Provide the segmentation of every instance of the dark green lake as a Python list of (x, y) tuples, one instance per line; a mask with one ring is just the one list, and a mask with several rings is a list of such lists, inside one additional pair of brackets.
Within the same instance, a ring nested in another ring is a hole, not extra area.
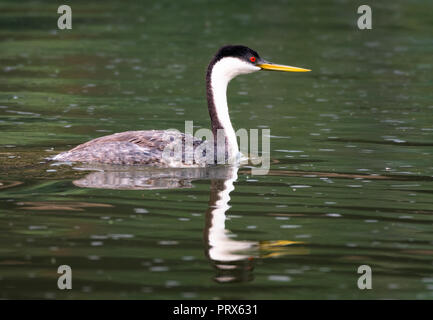
[[(111, 299), (433, 299), (433, 38), (432, 1), (372, 1), (373, 29), (360, 31), (357, 26), (359, 1), (332, 0), (259, 2), (255, 1), (72, 1), (72, 30), (57, 29), (59, 1), (0, 1), (0, 298)], [(227, 92), (234, 128), (271, 129), (271, 169), (268, 175), (251, 175), (247, 167), (236, 172), (223, 168), (201, 171), (175, 170), (167, 177), (148, 169), (111, 168), (92, 172), (82, 165), (58, 165), (45, 159), (95, 137), (121, 131), (176, 128), (183, 131), (185, 120), (193, 120), (196, 129), (209, 127), (204, 81), (207, 64), (218, 48), (226, 43), (248, 45), (269, 61), (313, 69), (309, 74), (261, 72), (233, 79)], [(73, 290), (57, 289), (59, 265), (70, 265), (73, 273)], [(373, 289), (361, 290), (357, 287), (359, 265), (368, 265), (372, 268)], [(229, 203), (216, 201), (237, 174)], [(221, 247), (208, 245), (216, 233)], [(248, 249), (232, 252), (237, 246)]]

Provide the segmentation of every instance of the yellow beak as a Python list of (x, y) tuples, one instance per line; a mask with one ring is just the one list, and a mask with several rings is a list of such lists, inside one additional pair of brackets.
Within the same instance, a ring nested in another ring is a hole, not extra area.
[(268, 70), (280, 71), (293, 72), (308, 72), (312, 70), (308, 69), (307, 69), (290, 66), (276, 64), (268, 63), (264, 63), (260, 64), (257, 64), (257, 66), (263, 69)]

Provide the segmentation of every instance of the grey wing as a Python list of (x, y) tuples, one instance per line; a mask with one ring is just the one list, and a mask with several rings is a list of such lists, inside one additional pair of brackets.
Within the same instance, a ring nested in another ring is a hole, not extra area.
[[(165, 147), (173, 141), (181, 141), (184, 145), (185, 139), (185, 135), (177, 131), (161, 130), (151, 130), (147, 131), (130, 131), (109, 135), (94, 139), (78, 146), (68, 151), (55, 156), (52, 160), (62, 161), (96, 163), (102, 163), (128, 165), (142, 164), (145, 165), (165, 165), (162, 156)], [(202, 141), (192, 137), (194, 147), (202, 143)]]

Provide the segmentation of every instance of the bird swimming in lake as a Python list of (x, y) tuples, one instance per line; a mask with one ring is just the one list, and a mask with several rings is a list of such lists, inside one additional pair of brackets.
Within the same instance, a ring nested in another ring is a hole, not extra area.
[[(68, 151), (56, 155), (52, 160), (68, 162), (99, 163), (121, 165), (145, 165), (165, 167), (198, 166), (205, 166), (209, 164), (205, 154), (208, 146), (206, 141), (198, 139), (190, 135), (170, 130), (147, 130), (145, 131), (127, 131), (97, 138), (82, 144)], [(240, 155), (237, 138), (230, 119), (227, 101), (227, 87), (229, 82), (238, 75), (251, 73), (262, 70), (268, 70), (292, 72), (307, 72), (312, 70), (267, 62), (259, 56), (257, 52), (245, 46), (239, 45), (228, 45), (220, 48), (207, 67), (206, 80), (207, 99), (212, 131), (215, 142), (213, 146), (215, 152), (211, 159), (212, 164), (216, 163), (216, 156), (219, 152), (216, 141), (218, 131), (223, 133), (224, 156), (227, 161), (231, 159), (239, 159)], [(175, 161), (164, 152), (172, 147), (174, 143), (181, 144), (181, 161)], [(191, 156), (188, 152), (192, 153), (199, 148), (203, 151), (204, 158)], [(187, 142), (191, 143), (192, 148), (186, 148)], [(186, 163), (187, 158), (193, 160)]]

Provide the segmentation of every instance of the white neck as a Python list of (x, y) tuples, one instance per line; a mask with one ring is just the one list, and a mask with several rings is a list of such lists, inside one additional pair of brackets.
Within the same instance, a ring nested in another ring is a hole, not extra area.
[(213, 100), (217, 117), (227, 140), (227, 150), (229, 157), (229, 159), (235, 157), (239, 154), (239, 149), (235, 132), (230, 119), (227, 100), (227, 88), (229, 81), (238, 75), (254, 72), (260, 70), (260, 68), (255, 66), (240, 59), (231, 57), (225, 57), (214, 64), (211, 74), (211, 85), (213, 96)]

